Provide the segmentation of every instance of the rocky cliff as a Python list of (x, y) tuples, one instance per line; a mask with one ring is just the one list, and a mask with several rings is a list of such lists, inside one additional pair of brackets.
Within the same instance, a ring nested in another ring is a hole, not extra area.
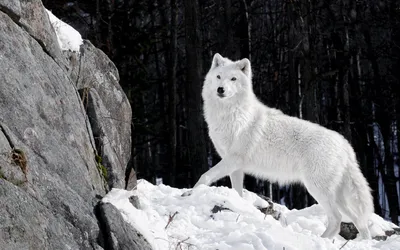
[(107, 56), (87, 41), (82, 44), (79, 52), (64, 51), (60, 49), (54, 29), (40, 0), (0, 0), (0, 249), (149, 249), (148, 244), (130, 225), (126, 223), (110, 204), (99, 204), (99, 200), (113, 187), (122, 188), (126, 186), (125, 178), (127, 166), (131, 156), (131, 109), (128, 101), (118, 82), (119, 78), (117, 69)]

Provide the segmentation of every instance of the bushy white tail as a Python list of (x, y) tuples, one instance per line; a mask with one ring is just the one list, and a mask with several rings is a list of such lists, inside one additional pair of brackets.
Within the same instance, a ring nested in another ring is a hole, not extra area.
[(368, 229), (368, 220), (374, 211), (373, 199), (371, 194), (371, 190), (367, 182), (360, 169), (358, 164), (354, 153), (351, 147), (349, 150), (350, 156), (348, 160), (347, 170), (344, 177), (343, 184), (341, 188), (340, 197), (338, 201), (338, 205), (341, 212), (348, 216), (353, 222), (359, 231), (362, 238), (371, 238), (370, 233)]
[(353, 211), (360, 217), (364, 217), (368, 220), (369, 216), (374, 212), (373, 199), (371, 194), (371, 190), (365, 178), (361, 172), (359, 168), (357, 163), (351, 163), (348, 167), (349, 188), (347, 192), (351, 193), (346, 195), (347, 197), (348, 203)]

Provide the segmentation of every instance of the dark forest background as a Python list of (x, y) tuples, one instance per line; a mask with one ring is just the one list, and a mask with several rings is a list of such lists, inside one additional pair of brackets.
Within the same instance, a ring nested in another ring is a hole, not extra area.
[[(356, 151), (361, 168), (373, 189), (375, 212), (399, 225), (399, 204), (400, 90), (400, 2), (393, 0), (334, 0), (330, 1), (302, 0), (156, 0), (152, 1), (132, 0), (43, 0), (45, 6), (61, 19), (75, 28), (87, 39), (105, 52), (118, 67), (122, 85), (130, 101), (133, 110), (132, 137), (133, 142), (131, 167), (136, 171), (137, 177), (166, 184), (176, 187), (191, 187), (203, 172), (220, 160), (207, 136), (207, 129), (202, 116), (201, 90), (204, 77), (210, 66), (212, 57), (217, 52), (232, 59), (248, 58), (252, 61), (254, 91), (265, 104), (281, 109), (284, 113), (321, 124), (342, 134), (351, 142)], [(283, 203), (290, 208), (302, 208), (315, 202), (300, 185), (282, 187), (246, 176), (245, 186), (249, 190), (272, 197), (274, 201)], [(228, 178), (218, 182), (219, 185), (230, 185)]]

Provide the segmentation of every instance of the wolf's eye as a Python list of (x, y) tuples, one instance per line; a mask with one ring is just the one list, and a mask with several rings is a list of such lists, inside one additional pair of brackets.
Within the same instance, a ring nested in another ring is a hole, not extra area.
[(220, 75), (217, 75), (217, 78), (220, 79), (221, 79)]
[(236, 81), (238, 79), (236, 77), (232, 77), (231, 80), (232, 81)]

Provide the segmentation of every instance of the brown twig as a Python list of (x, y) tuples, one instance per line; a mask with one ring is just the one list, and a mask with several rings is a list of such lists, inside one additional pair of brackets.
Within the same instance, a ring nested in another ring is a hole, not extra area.
[(165, 227), (166, 230), (167, 228), (174, 218), (178, 213), (178, 211), (177, 211), (172, 215), (173, 216), (169, 215), (169, 219), (167, 225)]
[(339, 250), (343, 248), (349, 241), (348, 239), (339, 249)]
[(238, 222), (238, 220), (240, 216), (240, 215), (239, 213), (236, 219), (236, 222)]
[(190, 239), (190, 237), (185, 238), (187, 239), (182, 240), (177, 243), (176, 250), (178, 249), (178, 247), (182, 250), (182, 248), (181, 244), (183, 243), (188, 245), (188, 247), (192, 246), (192, 244), (190, 243), (184, 242)]

